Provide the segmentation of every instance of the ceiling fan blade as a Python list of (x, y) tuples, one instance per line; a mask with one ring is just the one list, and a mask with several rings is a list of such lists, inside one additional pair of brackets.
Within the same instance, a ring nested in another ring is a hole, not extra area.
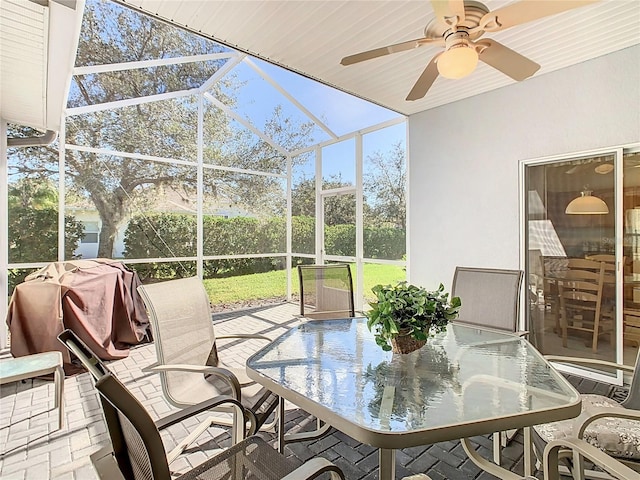
[(416, 82), (406, 98), (407, 101), (412, 101), (420, 99), (424, 97), (438, 76), (438, 72), (436, 64), (441, 52), (433, 57), (425, 69)]
[(463, 0), (431, 0), (431, 3), (436, 16), (447, 24), (453, 26), (464, 21), (465, 19), (465, 12)]
[(518, 25), (580, 7), (599, 1), (600, 0), (522, 0), (519, 2), (510, 4), (506, 6), (492, 11), (484, 15), (479, 23), (484, 31), (500, 31)]
[(340, 63), (345, 66), (351, 65), (353, 64), (394, 53), (410, 50), (426, 44), (445, 44), (441, 38), (433, 39), (425, 38), (421, 38), (396, 44), (378, 48), (367, 51), (344, 57)]
[(479, 54), (479, 59), (517, 81), (521, 81), (531, 76), (540, 69), (540, 65), (514, 51), (495, 41), (490, 39), (486, 39), (476, 42), (476, 45), (481, 47)]

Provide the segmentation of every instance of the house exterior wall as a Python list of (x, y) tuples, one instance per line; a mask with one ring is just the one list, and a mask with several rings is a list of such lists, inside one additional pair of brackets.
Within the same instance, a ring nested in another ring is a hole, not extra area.
[(441, 282), (450, 289), (455, 265), (500, 268), (520, 268), (519, 164), (521, 160), (640, 142), (640, 46), (634, 46), (608, 55), (457, 102), (410, 116), (408, 121), (409, 137), (409, 280), (427, 287), (436, 287)]

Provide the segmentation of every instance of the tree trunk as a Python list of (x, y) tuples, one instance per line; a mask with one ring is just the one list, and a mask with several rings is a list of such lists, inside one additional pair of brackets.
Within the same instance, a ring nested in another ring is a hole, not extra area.
[(105, 196), (89, 193), (98, 211), (102, 224), (99, 236), (98, 255), (99, 258), (113, 258), (115, 253), (114, 249), (118, 226), (125, 220), (125, 201), (126, 195), (118, 194), (118, 192), (114, 192)]
[(115, 238), (117, 233), (117, 224), (115, 224), (109, 220), (105, 221), (101, 211), (100, 216), (102, 220), (102, 227), (100, 231), (97, 258), (113, 258), (115, 252), (114, 251)]

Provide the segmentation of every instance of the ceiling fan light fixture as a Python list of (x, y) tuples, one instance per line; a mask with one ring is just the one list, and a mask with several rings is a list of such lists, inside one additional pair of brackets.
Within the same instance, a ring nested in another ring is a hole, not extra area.
[(446, 78), (453, 79), (459, 79), (469, 75), (474, 71), (478, 63), (478, 54), (476, 50), (465, 42), (452, 45), (448, 50), (441, 54), (437, 61), (437, 68), (440, 75)]
[(579, 215), (591, 215), (608, 214), (609, 210), (607, 204), (601, 199), (591, 195), (592, 191), (586, 190), (581, 192), (580, 196), (572, 200), (567, 206), (565, 212), (566, 214)]

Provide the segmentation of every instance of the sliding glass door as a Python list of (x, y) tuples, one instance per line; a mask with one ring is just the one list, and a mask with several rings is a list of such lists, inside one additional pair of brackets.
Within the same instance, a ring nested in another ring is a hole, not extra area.
[(528, 298), (527, 323), (533, 341), (544, 354), (586, 357), (634, 364), (640, 339), (640, 152), (632, 150), (614, 149), (598, 153), (528, 162), (524, 163), (524, 212), (526, 288)]

